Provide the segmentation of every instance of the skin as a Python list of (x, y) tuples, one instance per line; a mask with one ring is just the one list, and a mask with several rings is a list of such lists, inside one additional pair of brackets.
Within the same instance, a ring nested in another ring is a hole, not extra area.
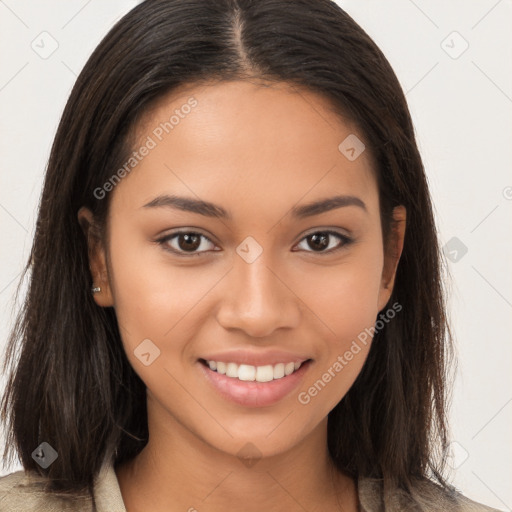
[[(93, 235), (91, 212), (83, 207), (77, 216), (88, 238), (91, 275), (102, 291), (93, 295), (98, 307), (114, 306), (128, 360), (146, 385), (150, 442), (132, 462), (115, 468), (127, 511), (293, 511), (343, 510), (357, 511), (356, 482), (333, 467), (327, 448), (327, 414), (343, 398), (361, 370), (370, 346), (370, 342), (307, 404), (298, 403), (298, 392), (307, 391), (350, 346), (360, 333), (374, 325), (379, 312), (388, 308), (405, 232), (405, 208), (397, 207), (393, 213), (397, 222), (389, 252), (384, 250), (380, 222), (378, 191), (369, 148), (351, 162), (337, 148), (350, 133), (365, 139), (354, 127), (331, 111), (327, 100), (317, 94), (282, 83), (266, 87), (254, 83), (239, 81), (183, 88), (160, 100), (138, 124), (138, 142), (142, 142), (192, 95), (199, 102), (111, 192), (107, 248)], [(210, 352), (240, 347), (255, 352), (272, 347), (307, 354), (314, 360), (299, 387), (273, 406), (249, 408), (229, 402), (212, 389), (200, 373), (198, 358)], [(209, 201), (227, 209), (233, 220), (222, 220), (170, 208), (145, 208), (141, 207), (164, 192)], [(358, 196), (367, 209), (348, 205), (301, 220), (291, 217), (292, 207), (339, 194)], [(154, 241), (178, 228), (206, 235), (194, 251), (202, 255), (186, 257), (187, 242), (178, 236), (166, 243), (186, 256), (174, 255)], [(245, 261), (235, 250), (248, 235), (254, 238), (264, 251), (252, 264)], [(319, 249), (307, 236), (329, 228), (354, 239), (348, 246), (334, 235), (328, 238), (329, 249)], [(151, 339), (161, 354), (147, 367), (133, 353), (143, 339)], [(251, 442), (262, 456), (248, 465), (236, 453)]]

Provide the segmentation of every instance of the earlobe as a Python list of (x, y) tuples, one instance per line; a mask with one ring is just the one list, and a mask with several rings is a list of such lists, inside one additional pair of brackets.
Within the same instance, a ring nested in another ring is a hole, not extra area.
[(94, 216), (88, 208), (83, 207), (78, 210), (78, 221), (84, 233), (88, 249), (88, 259), (92, 282), (89, 292), (92, 294), (96, 304), (102, 307), (109, 307), (114, 305), (111, 289), (105, 251), (102, 241), (96, 226)]
[(401, 205), (394, 208), (393, 213), (393, 221), (390, 235), (390, 239), (385, 250), (381, 285), (378, 308), (380, 312), (385, 307), (391, 296), (395, 282), (396, 272), (403, 248), (406, 228), (406, 208)]

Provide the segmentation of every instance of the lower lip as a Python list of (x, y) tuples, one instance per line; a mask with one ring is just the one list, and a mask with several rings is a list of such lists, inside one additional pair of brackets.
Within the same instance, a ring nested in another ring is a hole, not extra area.
[(208, 381), (219, 394), (226, 399), (240, 405), (248, 407), (261, 407), (273, 405), (278, 402), (296, 388), (307, 371), (312, 361), (309, 360), (301, 365), (299, 369), (295, 371), (291, 374), (282, 378), (262, 383), (254, 381), (242, 381), (236, 378), (231, 378), (212, 370), (201, 362), (197, 362)]

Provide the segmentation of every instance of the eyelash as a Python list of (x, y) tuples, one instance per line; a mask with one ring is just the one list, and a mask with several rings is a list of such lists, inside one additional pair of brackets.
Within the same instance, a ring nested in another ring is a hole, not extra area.
[[(165, 250), (181, 257), (194, 257), (199, 256), (209, 251), (193, 252), (189, 253), (170, 248), (167, 244), (170, 240), (184, 234), (199, 235), (213, 244), (214, 242), (201, 233), (193, 231), (179, 231), (155, 240)], [(317, 230), (319, 231), (312, 232), (308, 234), (299, 241), (299, 243), (308, 238), (316, 234), (323, 234), (332, 235), (340, 239), (343, 243), (339, 246), (332, 249), (321, 251), (305, 251), (315, 254), (332, 254), (350, 245), (354, 240), (346, 235), (332, 230)]]

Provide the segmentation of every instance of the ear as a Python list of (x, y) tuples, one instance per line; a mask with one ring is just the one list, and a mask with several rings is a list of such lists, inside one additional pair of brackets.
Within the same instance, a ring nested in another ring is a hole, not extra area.
[(393, 219), (391, 229), (389, 242), (385, 245), (384, 256), (384, 261), (381, 285), (379, 294), (378, 307), (379, 313), (385, 307), (391, 296), (393, 290), (398, 264), (403, 248), (406, 226), (406, 208), (401, 205), (394, 208), (392, 213)]
[(78, 212), (78, 221), (83, 231), (87, 241), (89, 266), (94, 287), (100, 287), (100, 291), (95, 293), (90, 291), (97, 305), (104, 307), (114, 306), (113, 296), (111, 290), (105, 249), (92, 212), (87, 207), (81, 207)]

